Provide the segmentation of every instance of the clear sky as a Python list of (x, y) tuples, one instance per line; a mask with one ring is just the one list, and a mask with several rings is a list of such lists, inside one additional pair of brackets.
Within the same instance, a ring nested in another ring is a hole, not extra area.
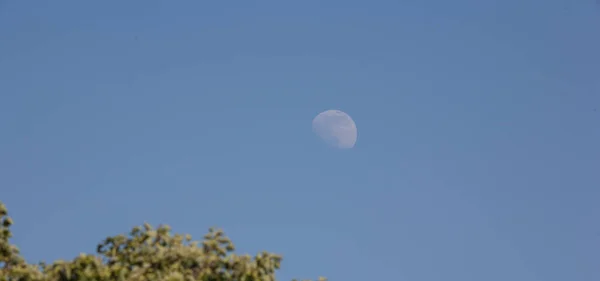
[[(372, 280), (447, 281), (533, 281), (600, 280), (600, 7), (592, 0), (266, 1), (32, 1), (0, 0), (0, 199), (7, 204), (16, 221), (14, 238), (30, 261), (71, 258), (82, 252), (94, 252), (96, 244), (108, 235), (123, 233), (144, 222), (169, 224), (177, 231), (201, 237), (211, 225), (223, 227), (242, 252), (272, 251), (285, 255), (280, 279), (328, 277), (336, 281)], [(334, 108), (351, 114), (358, 127), (358, 142), (352, 150), (335, 150), (312, 134), (311, 121), (320, 111)]]

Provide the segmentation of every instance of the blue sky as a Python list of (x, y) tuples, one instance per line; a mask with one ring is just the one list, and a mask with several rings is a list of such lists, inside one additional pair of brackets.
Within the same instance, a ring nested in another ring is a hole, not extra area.
[[(242, 252), (273, 251), (285, 255), (280, 279), (328, 277), (339, 281), (368, 280), (452, 281), (479, 280), (552, 281), (600, 279), (600, 35), (600, 8), (593, 0), (415, 1), (5, 1), (0, 2), (0, 195), (16, 219), (15, 240), (30, 261), (73, 258), (80, 252), (93, 252), (97, 243), (106, 236), (122, 233), (143, 222), (170, 224), (175, 230), (201, 237), (211, 225), (224, 228)], [(358, 144), (351, 150), (333, 150), (313, 135), (310, 122), (317, 113), (330, 108), (345, 110), (358, 126)]]

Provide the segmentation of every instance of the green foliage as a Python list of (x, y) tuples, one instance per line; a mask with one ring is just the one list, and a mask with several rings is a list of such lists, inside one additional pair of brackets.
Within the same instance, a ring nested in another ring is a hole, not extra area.
[[(148, 224), (138, 227), (134, 227), (128, 235), (119, 235), (107, 238), (97, 246), (97, 255), (82, 254), (71, 261), (56, 261), (51, 264), (32, 265), (25, 262), (16, 246), (10, 244), (11, 233), (10, 227), (13, 223), (4, 205), (0, 201), (0, 281), (147, 281), (161, 280), (168, 281), (275, 281), (275, 271), (280, 268), (281, 256), (266, 252), (262, 252), (253, 257), (249, 255), (237, 255), (233, 252), (235, 248), (232, 242), (219, 229), (209, 229), (202, 242), (192, 241), (190, 235), (172, 234), (169, 226), (160, 226), (155, 229)], [(324, 277), (318, 280), (325, 281)]]

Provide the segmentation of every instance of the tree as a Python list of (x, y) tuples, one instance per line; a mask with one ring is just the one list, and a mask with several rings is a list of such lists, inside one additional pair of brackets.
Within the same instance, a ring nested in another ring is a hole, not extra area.
[[(209, 281), (275, 281), (275, 271), (280, 268), (281, 256), (267, 252), (263, 252), (253, 257), (249, 255), (238, 255), (234, 253), (234, 244), (218, 229), (209, 229), (202, 242), (192, 241), (191, 235), (172, 234), (170, 227), (165, 225), (154, 228), (147, 223), (142, 226), (134, 227), (128, 235), (119, 235), (106, 238), (97, 248), (97, 255), (82, 254), (70, 261), (56, 261), (51, 264), (40, 263), (36, 265), (28, 264), (21, 256), (18, 248), (9, 241), (12, 235), (10, 228), (13, 223), (4, 204), (0, 203), (0, 281), (160, 281), (190, 281), (194, 280)], [(320, 281), (325, 281), (325, 278), (319, 278)]]

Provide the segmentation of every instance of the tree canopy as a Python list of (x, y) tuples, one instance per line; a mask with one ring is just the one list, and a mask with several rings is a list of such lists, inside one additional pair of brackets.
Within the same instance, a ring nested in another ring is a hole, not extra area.
[[(253, 256), (247, 255), (238, 255), (234, 253), (235, 248), (231, 240), (219, 229), (210, 229), (201, 242), (192, 240), (191, 235), (173, 234), (169, 226), (164, 225), (154, 228), (147, 223), (133, 228), (129, 233), (108, 237), (98, 245), (96, 254), (82, 254), (70, 261), (59, 260), (52, 263), (28, 264), (21, 255), (18, 248), (9, 241), (12, 235), (10, 228), (13, 223), (4, 204), (0, 203), (0, 281), (134, 281), (185, 281), (199, 280), (204, 281), (276, 281), (275, 273), (280, 267), (282, 257), (273, 253), (263, 252)], [(320, 281), (325, 281), (325, 278), (319, 278)]]

